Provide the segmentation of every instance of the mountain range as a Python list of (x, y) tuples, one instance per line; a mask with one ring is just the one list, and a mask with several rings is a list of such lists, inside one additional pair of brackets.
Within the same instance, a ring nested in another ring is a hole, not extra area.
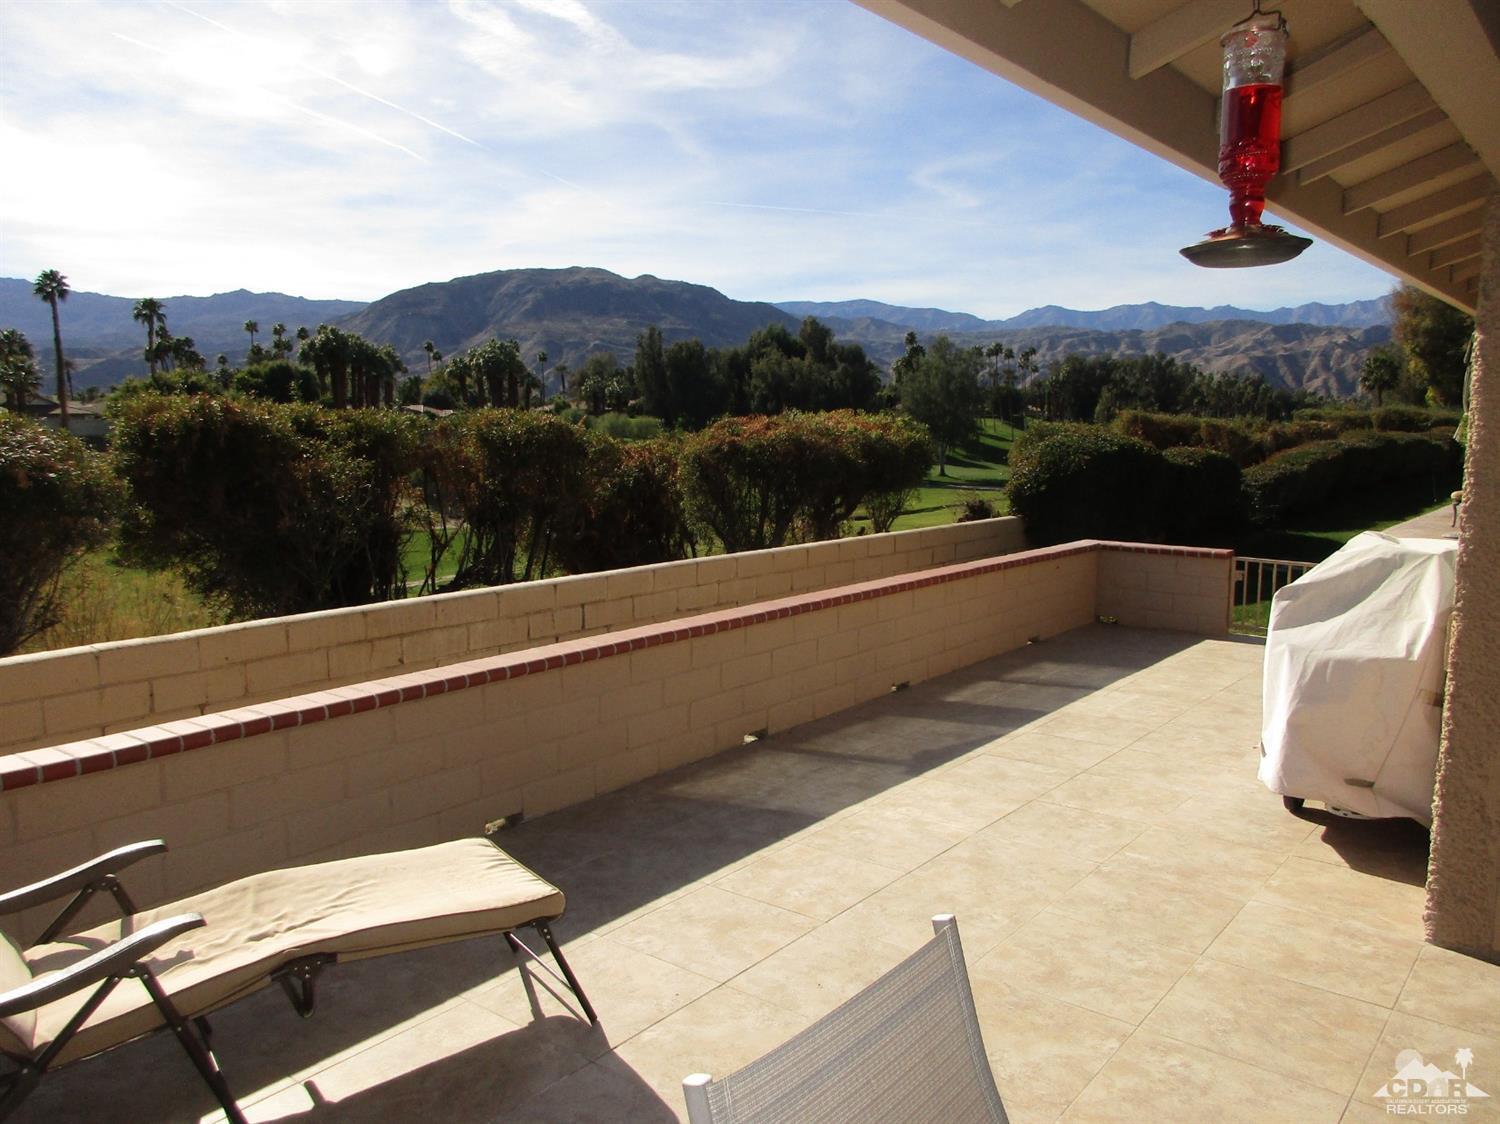
[[(1274, 384), (1352, 394), (1364, 355), (1390, 339), (1389, 314), (1383, 299), (1258, 311), (1227, 306), (1196, 308), (1147, 303), (1086, 312), (1049, 305), (998, 321), (934, 308), (912, 308), (868, 300), (764, 303), (736, 301), (707, 286), (643, 276), (628, 279), (599, 268), (506, 270), (415, 286), (371, 302), (319, 300), (241, 290), (205, 297), (164, 297), (169, 327), (175, 335), (191, 335), (203, 355), (227, 354), (237, 363), (249, 343), (243, 322), (257, 320), (261, 342), (269, 342), (272, 323), (283, 322), (291, 329), (331, 322), (396, 348), (414, 372), (426, 371), (425, 340), (448, 356), (493, 336), (517, 338), (528, 361), (545, 350), (550, 365), (578, 366), (591, 352), (608, 351), (629, 363), (638, 333), (655, 323), (667, 341), (696, 337), (712, 348), (742, 344), (754, 330), (776, 322), (794, 331), (804, 316), (817, 316), (843, 340), (859, 343), (884, 368), (902, 353), (908, 330), (925, 337), (942, 331), (965, 345), (999, 341), (1018, 350), (1034, 346), (1041, 366), (1070, 354), (1148, 354), (1159, 351), (1211, 371), (1255, 371)], [(75, 364), (74, 389), (111, 385), (143, 371), (144, 329), (130, 319), (135, 298), (75, 291), (62, 307), (64, 347)], [(0, 326), (16, 326), (32, 341), (44, 373), (51, 366), (51, 314), (23, 279), (0, 279)]]

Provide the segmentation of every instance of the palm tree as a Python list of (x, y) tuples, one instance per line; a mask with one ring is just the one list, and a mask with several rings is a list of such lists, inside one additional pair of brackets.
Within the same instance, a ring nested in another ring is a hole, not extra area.
[(538, 373), (537, 371), (540, 404), (545, 404), (546, 400), (545, 385), (545, 376), (544, 372), (548, 361), (548, 353), (544, 350), (540, 350), (537, 355)]
[(429, 339), (424, 342), (422, 346), (428, 357), (429, 369), (429, 378), (432, 374), (434, 361), (442, 356), (436, 349), (433, 341)]
[(272, 326), (273, 344), (272, 351), (275, 358), (280, 359), (283, 355), (291, 350), (291, 343), (285, 338), (288, 330), (286, 324), (278, 321)]
[(50, 305), (53, 328), (58, 402), (62, 428), (69, 429), (69, 418), (66, 369), (61, 339), (58, 307), (59, 301), (65, 301), (70, 292), (66, 277), (53, 268), (40, 273), (35, 280), (33, 287), (34, 295)]
[(249, 335), (250, 339), (250, 347), (253, 352), (255, 345), (255, 335), (259, 330), (259, 326), (258, 321), (252, 319), (244, 321), (243, 328)]
[(1376, 349), (1367, 355), (1362, 365), (1359, 381), (1360, 388), (1374, 395), (1377, 409), (1383, 406), (1383, 396), (1386, 391), (1395, 389), (1400, 383), (1401, 373), (1401, 360), (1394, 348), (1387, 346)]
[(202, 370), (205, 364), (205, 358), (197, 351), (194, 340), (188, 336), (176, 337), (172, 342), (172, 357), (174, 366), (192, 370)]
[(34, 362), (34, 352), (30, 343), (17, 328), (0, 329), (0, 391), (4, 392), (9, 407), (17, 412), (23, 410), (28, 396), (37, 390), (39, 382)]
[(150, 373), (156, 373), (156, 359), (155, 350), (157, 329), (166, 325), (165, 304), (157, 298), (142, 298), (135, 303), (132, 315), (135, 321), (144, 325), (147, 332), (147, 342), (145, 353)]
[(175, 338), (166, 326), (162, 324), (157, 331), (154, 352), (154, 358), (157, 365), (161, 370), (171, 370), (175, 358), (174, 347)]

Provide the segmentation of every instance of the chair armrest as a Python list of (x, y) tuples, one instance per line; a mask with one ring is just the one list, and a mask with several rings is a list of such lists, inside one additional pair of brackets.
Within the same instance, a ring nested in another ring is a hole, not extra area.
[(38, 882), (0, 895), (0, 913), (15, 912), (56, 899), (89, 886), (104, 876), (116, 873), (143, 858), (165, 852), (167, 848), (163, 840), (151, 840), (128, 845), (113, 850), (90, 861)]
[(186, 913), (158, 921), (58, 971), (41, 976), (30, 983), (0, 994), (0, 1018), (35, 1009), (111, 976), (121, 976), (162, 945), (184, 932), (203, 926), (206, 922), (200, 914)]

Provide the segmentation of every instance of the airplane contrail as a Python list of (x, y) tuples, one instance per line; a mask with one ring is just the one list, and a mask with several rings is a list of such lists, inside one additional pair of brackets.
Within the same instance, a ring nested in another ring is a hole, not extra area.
[(703, 205), (749, 209), (758, 209), (787, 212), (851, 217), (866, 218), (875, 218), (879, 216), (867, 213), (765, 204), (704, 200)]
[[(452, 129), (313, 65), (299, 60), (294, 60), (298, 66), (308, 72), (412, 118), (430, 127), (475, 147), (481, 147), (478, 142)], [(172, 0), (165, 0), (168, 5), (227, 33), (248, 40), (261, 46), (269, 46), (263, 40), (227, 25)]]
[[(295, 60), (297, 65), (308, 72), (409, 117), (481, 150), (489, 151), (485, 145), (457, 131), (306, 62)], [(264, 92), (279, 98), (294, 109), (368, 137), (405, 153), (425, 163), (426, 159), (410, 149), (370, 131), (306, 108), (269, 90)], [(167, 5), (230, 35), (245, 39), (268, 50), (272, 45), (257, 37), (221, 22), (174, 0), (164, 0)], [(534, 168), (533, 172), (611, 206), (613, 201), (579, 184), (540, 168)]]
[[(255, 85), (256, 89), (265, 95), (280, 102), (294, 110), (339, 128), (355, 133), (402, 152), (423, 163), (429, 163), (424, 157), (410, 149), (363, 127), (341, 120), (311, 109), (261, 85)], [(110, 32), (114, 37), (138, 47), (170, 58), (172, 53), (160, 47), (118, 32)]]

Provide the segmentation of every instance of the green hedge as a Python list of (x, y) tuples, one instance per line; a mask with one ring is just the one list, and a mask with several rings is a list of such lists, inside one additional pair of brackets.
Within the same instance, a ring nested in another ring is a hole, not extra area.
[(59, 578), (83, 551), (104, 541), (121, 502), (122, 491), (101, 457), (73, 435), (41, 425), (7, 410), (0, 412), (0, 570), (0, 657), (15, 652), (22, 643), (54, 624), (59, 613)]
[(1352, 432), (1340, 440), (1315, 442), (1282, 453), (1244, 471), (1243, 480), (1247, 509), (1252, 522), (1264, 526), (1280, 524), (1311, 512), (1350, 493), (1393, 482), (1431, 476), (1438, 491), (1446, 491), (1456, 479), (1461, 463), (1461, 448), (1452, 439), (1450, 431), (1436, 430), (1426, 433)]
[(1377, 432), (1427, 432), (1436, 427), (1456, 426), (1460, 417), (1454, 412), (1403, 406), (1390, 406), (1371, 410), (1328, 408), (1298, 410), (1291, 422), (1269, 422), (1259, 419), (1226, 419), (1153, 413), (1136, 410), (1122, 411), (1113, 423), (1120, 433), (1141, 439), (1161, 450), (1179, 447), (1203, 447), (1225, 453), (1244, 469), (1284, 451), (1317, 442), (1335, 440), (1347, 434)]
[(180, 565), (194, 589), (242, 617), (288, 614), (387, 599), (405, 594), (402, 551), (411, 531), (405, 502), (408, 478), (424, 431), (422, 418), (392, 411), (337, 411), (217, 397), (140, 395), (122, 404), (115, 429), (113, 455), (117, 473), (130, 488), (132, 502), (122, 529), (122, 545), (147, 563)]
[(1105, 427), (1056, 423), (1035, 427), (1012, 447), (1009, 493), (1012, 513), (1024, 518), (1029, 539), (1041, 545), (1087, 538), (1099, 538), (1222, 546), (1230, 544), (1244, 521), (1240, 469), (1228, 454), (1202, 447), (1180, 447), (1161, 452), (1147, 443)]
[(584, 499), (573, 509), (571, 527), (558, 539), (557, 560), (570, 573), (584, 573), (665, 562), (689, 557), (695, 546), (686, 515), (680, 477), (677, 441), (671, 437), (627, 442), (594, 436), (589, 442)]
[(1295, 421), (1318, 421), (1335, 425), (1340, 433), (1359, 429), (1389, 431), (1420, 432), (1457, 425), (1461, 415), (1458, 410), (1398, 405), (1361, 409), (1346, 407), (1301, 408), (1293, 414)]
[[(1141, 439), (1161, 450), (1178, 447), (1202, 447), (1224, 453), (1242, 468), (1257, 463), (1282, 450), (1315, 441), (1334, 439), (1348, 427), (1360, 423), (1367, 429), (1371, 423), (1368, 413), (1336, 418), (1303, 416), (1317, 411), (1299, 411), (1299, 418), (1289, 422), (1269, 422), (1262, 419), (1230, 419), (1149, 413), (1144, 411), (1128, 410), (1120, 412), (1114, 424), (1121, 433)], [(1321, 411), (1332, 416), (1335, 411)]]
[(1241, 469), (1229, 455), (1215, 450), (1200, 448), (1173, 448), (1163, 452), (1163, 485), (1161, 499), (1164, 517), (1163, 534), (1164, 541), (1192, 545), (1227, 546), (1232, 544), (1244, 521), (1244, 501)]
[(1378, 408), (1370, 413), (1373, 428), (1377, 431), (1388, 432), (1425, 432), (1434, 425), (1433, 414), (1429, 411), (1415, 407), (1398, 405)]
[(729, 552), (781, 546), (790, 541), (812, 541), (836, 537), (862, 501), (872, 496), (887, 513), (901, 504), (891, 502), (919, 485), (931, 463), (931, 444), (925, 428), (914, 422), (885, 415), (866, 415), (844, 410), (813, 414), (790, 411), (778, 415), (723, 418), (684, 441), (682, 463), (683, 487), (691, 518), (714, 534)]
[(1008, 491), (1011, 513), (1023, 517), (1029, 539), (1040, 546), (1086, 538), (1154, 540), (1163, 521), (1161, 498), (1167, 484), (1163, 456), (1146, 442), (1101, 426), (1065, 423), (1032, 426), (1011, 448)]
[(1042, 545), (1089, 537), (1230, 546), (1247, 518), (1259, 526), (1280, 525), (1354, 493), (1400, 481), (1430, 478), (1438, 491), (1447, 491), (1457, 478), (1462, 454), (1449, 429), (1415, 433), (1351, 429), (1340, 439), (1312, 442), (1290, 449), (1242, 471), (1227, 453), (1191, 445), (1158, 451), (1143, 441), (1100, 426), (1050, 424), (1017, 441), (1011, 452), (1010, 510), (1025, 519), (1029, 539)]
[(587, 493), (588, 436), (585, 429), (551, 413), (505, 408), (486, 408), (461, 412), (440, 421), (422, 453), (426, 462), (451, 475), (447, 493), (465, 529), (454, 586), (491, 585), (545, 577), (555, 561), (559, 538), (569, 533), (574, 513)]

